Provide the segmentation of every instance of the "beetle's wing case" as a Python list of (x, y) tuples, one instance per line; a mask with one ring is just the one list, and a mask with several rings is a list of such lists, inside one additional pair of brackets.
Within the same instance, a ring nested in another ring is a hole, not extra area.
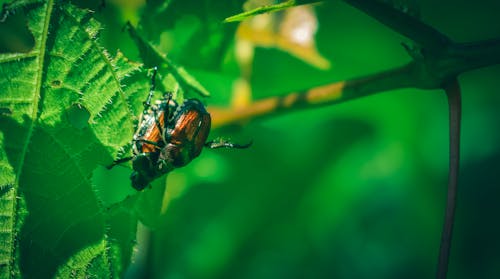
[(211, 124), (210, 115), (199, 100), (195, 99), (188, 99), (179, 108), (175, 115), (175, 126), (171, 136), (172, 140), (178, 143), (186, 141), (192, 143), (197, 143), (202, 142), (202, 146), (207, 139)]
[(185, 165), (200, 154), (209, 133), (211, 124), (211, 119), (209, 114), (205, 109), (201, 102), (195, 99), (188, 99), (183, 103), (179, 113), (176, 113), (175, 120), (175, 126), (170, 135), (170, 140), (165, 149), (160, 157), (173, 163), (174, 167), (180, 167)]
[(142, 121), (139, 125), (137, 131), (134, 136), (134, 152), (136, 155), (138, 154), (158, 151), (158, 146), (145, 142), (143, 141), (153, 142), (158, 144), (159, 146), (164, 145), (164, 141), (161, 132), (161, 128), (163, 131), (164, 123), (164, 110), (157, 104), (153, 104), (146, 114), (142, 116)]

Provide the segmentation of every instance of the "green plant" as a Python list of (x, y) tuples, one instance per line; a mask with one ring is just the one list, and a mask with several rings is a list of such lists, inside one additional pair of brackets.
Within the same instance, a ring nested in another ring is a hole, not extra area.
[[(150, 245), (141, 246), (147, 252), (144, 274), (161, 276), (162, 251), (155, 243), (165, 243), (165, 239), (154, 231), (166, 232), (164, 225), (172, 220), (165, 212), (165, 178), (157, 180), (150, 190), (138, 193), (129, 187), (128, 170), (120, 169), (110, 175), (104, 167), (127, 152), (149, 83), (147, 69), (159, 65), (161, 75), (160, 91), (173, 91), (180, 102), (185, 96), (208, 96), (211, 91), (214, 104), (227, 102), (228, 97), (214, 92), (214, 87), (226, 91), (233, 79), (188, 69), (223, 70), (236, 28), (235, 24), (221, 24), (222, 20), (238, 13), (242, 4), (237, 1), (221, 4), (215, 1), (206, 1), (204, 9), (200, 3), (178, 1), (149, 3), (141, 10), (139, 23), (126, 23), (127, 33), (120, 33), (129, 42), (120, 46), (127, 55), (105, 49), (98, 39), (102, 26), (95, 18), (101, 16), (64, 1), (19, 1), (4, 6), (4, 12), (22, 11), (33, 39), (33, 46), (26, 52), (0, 53), (0, 101), (1, 173), (0, 177), (2, 225), (0, 262), (0, 274), (5, 277), (121, 277), (129, 266), (135, 244), (137, 225), (139, 221), (153, 231), (146, 230)], [(451, 117), (449, 199), (438, 274), (438, 278), (444, 278), (446, 274), (458, 174), (460, 122), (460, 87), (456, 77), (465, 72), (500, 63), (500, 44), (497, 40), (457, 43), (409, 14), (379, 1), (346, 1), (345, 2), (366, 13), (412, 41), (412, 45), (405, 48), (411, 59), (408, 63), (361, 78), (339, 81), (337, 76), (326, 75), (321, 79), (307, 81), (307, 89), (283, 95), (275, 92), (243, 106), (217, 107), (210, 103), (215, 128), (227, 127), (263, 117), (273, 117), (293, 110), (314, 108), (401, 88), (445, 89), (449, 100)], [(229, 262), (230, 247), (216, 242), (205, 257), (194, 263), (201, 271), (188, 269), (193, 277), (217, 277), (216, 267), (223, 261)], [(174, 36), (177, 45), (167, 47), (154, 36)], [(113, 20), (108, 20), (109, 30), (103, 30), (107, 36), (123, 27), (112, 28)], [(267, 203), (273, 203), (281, 197), (277, 188), (275, 194)], [(306, 164), (288, 167), (284, 159), (283, 168), (307, 168)], [(166, 58), (164, 48), (169, 48), (174, 59)], [(225, 69), (236, 77), (238, 70)], [(320, 126), (306, 133), (313, 136)], [(323, 121), (324, 115), (310, 121)], [(238, 243), (238, 237), (225, 241)], [(119, 48), (108, 42), (107, 48)], [(252, 12), (239, 15), (245, 19)]]

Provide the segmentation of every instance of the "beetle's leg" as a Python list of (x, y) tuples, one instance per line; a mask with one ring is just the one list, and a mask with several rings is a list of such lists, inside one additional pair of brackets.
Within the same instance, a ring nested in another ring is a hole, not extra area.
[(203, 145), (207, 148), (214, 149), (221, 148), (225, 148), (244, 149), (249, 147), (252, 145), (253, 141), (248, 142), (250, 143), (244, 144), (238, 144), (226, 141), (222, 139), (217, 139), (219, 140), (215, 140), (207, 142)]
[[(175, 113), (175, 109), (174, 111), (171, 111), (170, 103), (173, 99), (173, 97), (172, 93), (168, 92), (167, 91), (164, 95), (164, 99), (166, 100), (166, 111), (165, 116), (166, 118), (164, 122), (167, 123), (164, 125), (168, 126), (168, 124), (171, 120), (172, 121), (173, 114)], [(176, 108), (178, 107), (176, 106), (175, 106)], [(176, 105), (175, 101), (174, 102)]]
[[(129, 156), (131, 157), (127, 157), (116, 160), (109, 166), (105, 167), (108, 169), (110, 169), (117, 165), (131, 160), (135, 157), (133, 156)], [(161, 147), (158, 143), (143, 139), (136, 139), (132, 141), (141, 142), (155, 146), (155, 148), (161, 149)]]
[(156, 82), (157, 68), (156, 65), (153, 69), (153, 73), (151, 78), (151, 82), (150, 89), (147, 100), (143, 103), (144, 105), (145, 113), (147, 113), (147, 108), (148, 110), (151, 105), (151, 100), (153, 95), (156, 88)]
[(122, 158), (114, 161), (111, 165), (105, 167), (108, 169), (112, 169), (115, 166), (122, 163), (132, 160), (135, 157), (124, 157), (126, 158)]
[[(155, 88), (156, 88), (156, 82), (157, 68), (156, 65), (153, 69), (153, 73), (151, 79), (151, 84), (149, 93), (147, 98), (145, 102), (143, 102), (144, 109), (143, 112), (143, 118), (147, 113), (148, 111), (151, 106), (151, 100), (153, 96)], [(144, 119), (141, 119), (141, 123), (143, 120)]]
[(140, 142), (152, 145), (159, 149), (161, 149), (161, 147), (158, 143), (151, 141), (143, 139), (137, 139), (133, 141)]
[[(178, 107), (178, 103), (173, 99), (173, 95), (172, 92), (167, 92), (165, 93), (164, 94), (164, 98), (166, 101), (167, 106), (168, 104), (167, 111), (167, 119), (170, 121), (172, 121), (174, 115), (179, 106)], [(173, 105), (170, 104), (173, 103)]]

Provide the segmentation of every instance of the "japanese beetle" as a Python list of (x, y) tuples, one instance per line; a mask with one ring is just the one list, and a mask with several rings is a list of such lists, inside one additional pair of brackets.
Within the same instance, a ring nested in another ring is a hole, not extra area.
[(153, 72), (150, 91), (147, 99), (144, 103), (144, 109), (132, 141), (133, 156), (116, 160), (111, 167), (120, 163), (132, 160), (133, 173), (131, 175), (132, 186), (137, 190), (143, 190), (151, 181), (172, 170), (186, 165), (194, 159), (199, 156), (203, 147), (212, 148), (248, 148), (252, 143), (244, 145), (236, 144), (222, 140), (206, 142), (211, 128), (211, 117), (201, 102), (196, 99), (187, 99), (181, 105), (172, 99), (172, 93), (166, 93), (161, 100), (150, 103), (154, 93), (157, 68), (155, 67)]

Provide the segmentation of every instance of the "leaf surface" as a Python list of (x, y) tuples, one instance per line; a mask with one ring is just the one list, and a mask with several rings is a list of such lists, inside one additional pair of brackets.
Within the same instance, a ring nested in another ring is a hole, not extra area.
[(113, 58), (100, 46), (97, 39), (100, 26), (89, 11), (80, 10), (69, 4), (51, 1), (31, 1), (20, 6), (25, 12), (29, 28), (35, 40), (35, 45), (30, 52), (0, 54), (0, 107), (9, 112), (0, 116), (0, 215), (1, 225), (0, 240), (3, 244), (0, 249), (0, 278), (85, 276), (96, 275), (102, 277), (119, 276), (129, 261), (135, 232), (136, 220), (124, 206), (117, 204), (114, 210), (105, 209), (93, 189), (91, 178), (93, 170), (99, 165), (109, 165), (116, 156), (119, 149), (130, 141), (134, 130), (133, 113), (138, 108), (137, 93), (147, 92), (147, 82), (138, 80), (140, 65), (129, 61), (119, 52)]
[(164, 54), (154, 47), (151, 43), (146, 41), (135, 29), (131, 24), (127, 24), (130, 35), (137, 45), (142, 58), (146, 66), (151, 68), (160, 65), (165, 65), (175, 80), (174, 83), (182, 88), (194, 91), (195, 92), (204, 97), (210, 96), (210, 93), (191, 75), (182, 67), (177, 65)]

